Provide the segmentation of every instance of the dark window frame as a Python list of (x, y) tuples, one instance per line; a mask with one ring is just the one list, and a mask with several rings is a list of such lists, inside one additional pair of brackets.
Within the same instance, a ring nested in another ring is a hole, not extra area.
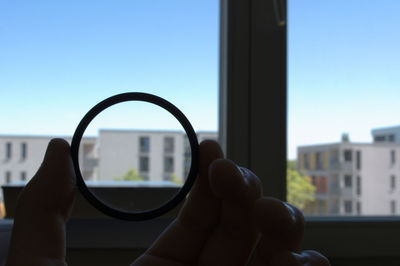
[(12, 181), (12, 175), (11, 171), (6, 171), (5, 174), (5, 184), (10, 184)]
[(142, 153), (149, 153), (150, 151), (150, 137), (148, 136), (140, 136), (139, 139), (139, 152)]
[(349, 174), (345, 174), (343, 178), (344, 182), (343, 180), (344, 184), (343, 182), (345, 188), (352, 188), (353, 186), (353, 176)]
[(163, 140), (163, 145), (164, 153), (174, 153), (175, 149), (175, 138), (171, 136), (165, 136)]
[(21, 171), (20, 176), (20, 180), (22, 181), (26, 181), (27, 179), (27, 175), (26, 171)]
[(395, 175), (391, 175), (390, 178), (390, 186), (391, 190), (395, 190), (396, 188), (396, 177)]
[(173, 156), (171, 156), (167, 155), (169, 156), (164, 156), (163, 163), (163, 172), (166, 173), (170, 174), (174, 173), (174, 165), (175, 161)]
[(396, 151), (395, 150), (391, 150), (390, 153), (390, 160), (392, 165), (396, 163)]
[(356, 186), (356, 193), (359, 197), (360, 196), (362, 192), (361, 193), (362, 189), (362, 185), (361, 182), (362, 184), (361, 176), (358, 175), (357, 177)]
[(6, 151), (5, 155), (7, 160), (10, 160), (12, 157), (12, 142), (6, 142), (5, 147), (6, 145)]
[(26, 142), (22, 142), (21, 145), (21, 160), (25, 160), (27, 157), (27, 144)]
[(139, 172), (142, 173), (146, 173), (150, 171), (150, 161), (149, 156), (145, 156), (141, 155), (140, 157), (139, 155)]
[(345, 162), (352, 162), (353, 157), (352, 154), (352, 150), (350, 149), (345, 149), (343, 152), (344, 163)]

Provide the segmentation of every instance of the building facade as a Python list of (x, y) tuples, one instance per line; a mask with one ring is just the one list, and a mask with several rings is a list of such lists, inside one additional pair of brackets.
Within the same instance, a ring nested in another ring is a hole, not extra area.
[[(172, 179), (176, 181), (184, 181), (190, 168), (191, 162), (191, 149), (185, 133), (177, 131), (100, 130), (97, 137), (83, 137), (79, 151), (79, 163), (83, 177), (88, 180), (97, 181), (111, 181), (123, 176), (131, 169), (135, 169), (144, 180), (155, 181), (168, 181)], [(43, 159), (48, 143), (54, 137), (48, 136), (28, 136), (0, 135), (0, 185), (20, 181), (25, 182), (32, 178), (38, 169)], [(217, 132), (197, 132), (199, 141), (206, 139), (212, 139), (217, 140), (218, 136)], [(62, 137), (70, 143), (72, 137)], [(2, 193), (0, 193), (0, 201), (2, 201)]]
[(391, 128), (377, 129), (372, 130), (373, 143), (353, 143), (345, 141), (329, 144), (302, 146), (298, 148), (298, 168), (311, 177), (312, 182), (316, 187), (316, 200), (307, 207), (305, 213), (309, 215), (395, 215), (400, 213), (400, 178), (400, 165), (399, 161), (400, 151), (400, 126)]

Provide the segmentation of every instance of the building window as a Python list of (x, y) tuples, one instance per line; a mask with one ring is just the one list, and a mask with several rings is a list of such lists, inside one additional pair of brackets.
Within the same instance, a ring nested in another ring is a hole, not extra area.
[(395, 214), (396, 212), (396, 202), (397, 201), (393, 200), (390, 202), (391, 208), (391, 214)]
[(326, 193), (328, 188), (327, 187), (327, 177), (325, 176), (321, 176), (317, 178), (319, 179), (319, 183), (317, 179), (317, 183), (318, 185), (317, 187), (317, 191), (321, 193)]
[(174, 138), (172, 137), (165, 137), (164, 140), (164, 152), (167, 153), (173, 153), (174, 151)]
[(328, 213), (327, 202), (326, 200), (318, 200), (318, 214), (326, 214)]
[(337, 149), (332, 149), (334, 150), (330, 150), (330, 164), (337, 164), (339, 161), (339, 154)]
[(317, 170), (321, 170), (322, 168), (322, 156), (321, 152), (316, 152), (316, 168)]
[(345, 214), (351, 214), (352, 212), (352, 201), (350, 200), (345, 200), (344, 203), (344, 210)]
[(185, 181), (188, 176), (190, 171), (191, 163), (191, 158), (185, 158), (184, 161), (184, 175)]
[(148, 172), (149, 170), (149, 157), (145, 156), (140, 156), (139, 159), (139, 171), (142, 172)]
[[(332, 174), (329, 179), (330, 179), (330, 185), (329, 187), (331, 192), (338, 193), (340, 189), (340, 183), (338, 174)], [(336, 204), (339, 205), (339, 204), (340, 203)]]
[(388, 136), (388, 141), (391, 142), (395, 142), (395, 135), (392, 134)]
[(312, 185), (316, 186), (317, 185), (316, 176), (311, 176), (311, 179)]
[(390, 178), (391, 182), (390, 180), (390, 186), (392, 190), (394, 190), (396, 186), (396, 177), (393, 175), (392, 174)]
[(8, 170), (5, 174), (5, 183), (7, 184), (11, 183), (11, 172), (9, 171)]
[(167, 173), (172, 173), (174, 170), (174, 158), (170, 156), (166, 156), (165, 158), (164, 156), (164, 172)]
[(184, 150), (185, 148), (184, 153), (185, 157), (191, 157), (191, 148), (189, 140), (187, 136), (188, 135), (185, 135), (184, 146)]
[(27, 172), (23, 171), (21, 173), (20, 179), (21, 177), (21, 181), (26, 181), (26, 173)]
[(140, 145), (140, 152), (144, 153), (148, 153), (150, 150), (150, 138), (146, 136), (147, 137), (140, 137), (140, 141), (139, 139)]
[(347, 188), (351, 188), (352, 186), (352, 176), (350, 175), (345, 175), (344, 178), (344, 186)]
[(356, 154), (356, 166), (357, 170), (361, 170), (361, 151), (357, 151)]
[(396, 158), (395, 154), (396, 156), (395, 150), (391, 150), (391, 164), (395, 164), (395, 161), (396, 159), (395, 156)]
[(304, 156), (304, 169), (308, 169), (307, 170), (310, 168), (309, 161), (309, 154), (305, 153)]
[(356, 180), (357, 184), (356, 191), (357, 195), (361, 195), (361, 177), (359, 176), (357, 176), (357, 182)]
[(344, 153), (344, 161), (347, 162), (351, 162), (352, 160), (352, 151), (350, 150), (345, 150)]
[(12, 144), (11, 142), (7, 142), (6, 145), (6, 159), (11, 159), (12, 155)]
[(325, 176), (312, 176), (311, 179), (312, 184), (316, 187), (316, 192), (319, 193), (326, 193), (328, 189), (327, 186), (327, 177)]
[(361, 202), (357, 202), (356, 207), (357, 215), (361, 215)]
[(385, 136), (379, 135), (381, 136), (375, 136), (374, 139), (375, 142), (382, 142), (386, 140)]
[(27, 145), (24, 141), (22, 144), (21, 142), (21, 159), (24, 160), (26, 159), (27, 155)]

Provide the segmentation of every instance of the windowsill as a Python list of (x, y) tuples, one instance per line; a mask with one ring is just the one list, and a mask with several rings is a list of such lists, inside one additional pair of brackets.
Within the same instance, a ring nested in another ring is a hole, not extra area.
[[(394, 257), (399, 256), (397, 238), (393, 237), (400, 234), (400, 217), (341, 217), (306, 217), (305, 238), (303, 244), (303, 249), (315, 249), (327, 256), (333, 258), (383, 257)], [(147, 221), (137, 222), (129, 222), (106, 218), (101, 218), (97, 219), (72, 219), (67, 225), (67, 247), (70, 249), (147, 249), (151, 244), (170, 223), (174, 218), (159, 218)], [(0, 220), (0, 232), (2, 240), (9, 239), (13, 221), (8, 219)], [(336, 245), (340, 242), (340, 246)]]
[[(126, 181), (90, 182), (89, 180), (88, 185), (92, 193), (98, 196), (100, 200), (107, 199), (108, 205), (130, 208), (127, 206), (134, 206), (136, 211), (140, 211), (152, 209), (162, 205), (169, 200), (179, 191), (181, 187), (171, 182), (167, 182), (163, 181), (159, 182), (140, 182)], [(71, 215), (72, 219), (105, 219), (109, 217), (95, 209), (84, 197), (79, 191), (76, 195), (75, 205)], [(11, 219), (14, 217), (14, 212), (17, 202), (18, 197), (26, 182), (19, 182), (2, 186), (6, 213), (6, 218)], [(176, 216), (180, 208), (181, 204), (163, 215), (162, 217), (171, 218)]]
[[(400, 234), (400, 216), (367, 216), (363, 217), (353, 216), (307, 216), (306, 221), (304, 244), (304, 249), (315, 249), (332, 258), (346, 258), (390, 256), (395, 257), (399, 256), (397, 238), (393, 237)], [(96, 210), (78, 193), (75, 207), (71, 221), (67, 224), (67, 247), (73, 249), (94, 249), (98, 248), (105, 249), (146, 249), (168, 225), (179, 211), (179, 206), (162, 217), (153, 220), (138, 222), (127, 222), (109, 218)], [(13, 220), (0, 220), (0, 231), (3, 243), (9, 239)], [(16, 201), (19, 191), (11, 187), (12, 196)], [(150, 196), (155, 194), (149, 192)]]
[(174, 218), (158, 218), (151, 220), (139, 222), (130, 222), (107, 218), (105, 219), (73, 219), (67, 223), (67, 247), (76, 249), (87, 248), (108, 248), (112, 249), (116, 248), (129, 249), (145, 249), (149, 247), (171, 222)]
[(303, 249), (316, 249), (328, 257), (345, 258), (374, 257), (399, 257), (399, 247), (397, 239), (395, 236), (400, 235), (400, 216), (365, 216), (361, 217), (353, 216), (329, 216), (323, 217), (306, 217), (305, 235), (303, 245)]

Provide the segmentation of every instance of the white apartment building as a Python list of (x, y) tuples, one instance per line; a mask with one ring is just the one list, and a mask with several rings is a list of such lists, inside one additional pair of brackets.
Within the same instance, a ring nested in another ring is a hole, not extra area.
[(316, 201), (304, 211), (309, 215), (400, 215), (400, 142), (400, 126), (382, 129), (374, 129), (372, 132), (374, 143), (354, 143), (343, 141), (338, 143), (302, 146), (298, 148), (298, 164), (299, 170), (305, 170), (316, 187)]
[[(112, 180), (123, 175), (133, 168), (146, 180), (155, 181), (161, 181), (170, 180), (172, 176), (178, 180), (184, 181), (191, 164), (191, 150), (185, 133), (180, 131), (147, 131), (125, 130), (100, 130), (98, 137), (86, 137), (82, 139), (79, 158), (82, 175), (85, 179), (95, 181)], [(43, 159), (48, 143), (54, 137), (48, 136), (28, 136), (0, 135), (0, 186), (6, 184), (17, 181), (28, 181), (37, 171)], [(217, 132), (198, 132), (198, 140), (211, 139), (217, 140), (218, 136)], [(63, 137), (66, 141), (71, 142), (71, 137)], [(2, 192), (0, 192), (0, 201), (2, 201)]]
[(372, 132), (373, 138), (375, 143), (378, 142), (379, 142), (400, 143), (400, 126), (396, 126), (392, 127), (388, 127), (373, 129)]

